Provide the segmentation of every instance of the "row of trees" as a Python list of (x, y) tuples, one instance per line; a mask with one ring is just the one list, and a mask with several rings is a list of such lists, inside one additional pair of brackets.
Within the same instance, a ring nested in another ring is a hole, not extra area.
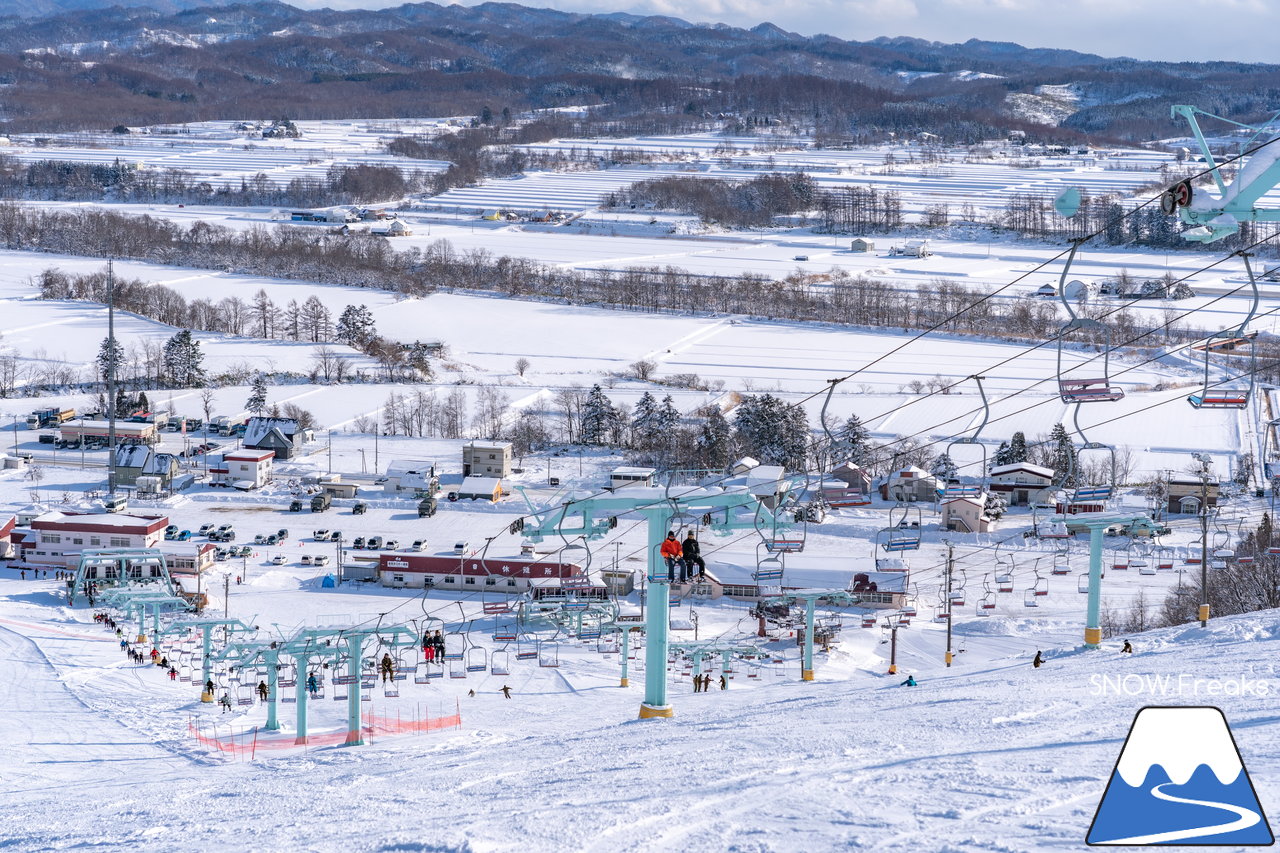
[(775, 217), (810, 211), (817, 205), (821, 192), (805, 172), (778, 173), (773, 172), (740, 182), (716, 180), (687, 176), (667, 176), (639, 182), (628, 187), (605, 195), (601, 205), (611, 208), (652, 208), (681, 211), (696, 214), (705, 221), (732, 227), (764, 227), (771, 224)]
[[(83, 256), (108, 256), (354, 286), (375, 286), (418, 297), (440, 290), (471, 290), (643, 311), (698, 311), (875, 327), (914, 329), (941, 327), (942, 331), (1015, 340), (1044, 340), (1058, 328), (1054, 306), (1028, 300), (990, 300), (984, 290), (944, 281), (931, 282), (911, 291), (836, 269), (818, 278), (798, 273), (778, 281), (751, 274), (711, 277), (669, 267), (584, 271), (563, 269), (479, 250), (459, 253), (443, 239), (427, 247), (396, 251), (385, 240), (359, 235), (337, 236), (287, 227), (235, 230), (202, 222), (187, 226), (145, 216), (137, 217), (102, 210), (50, 211), (0, 204), (0, 248), (43, 250)], [(187, 300), (171, 289), (132, 281), (118, 284), (119, 299), (132, 310), (177, 327), (243, 334), (256, 319), (261, 328), (263, 313), (237, 298)], [(51, 271), (40, 278), (41, 291), (54, 298), (103, 298), (103, 275), (77, 277)], [(323, 306), (312, 305), (313, 312), (282, 308), (284, 334), (306, 337), (325, 333)], [(1144, 320), (1123, 310), (1106, 319), (1115, 341), (1124, 341), (1155, 327), (1138, 325)], [(1161, 344), (1170, 343), (1168, 333), (1162, 331)], [(401, 347), (382, 348), (393, 356)]]
[(117, 160), (109, 165), (51, 160), (24, 162), (0, 153), (0, 196), (10, 199), (47, 200), (105, 200), (117, 202), (205, 204), (243, 206), (295, 206), (306, 207), (390, 202), (418, 192), (431, 191), (437, 183), (431, 171), (423, 169), (402, 170), (391, 165), (331, 165), (324, 177), (299, 176), (280, 184), (263, 173), (217, 184), (180, 170), (143, 168)]

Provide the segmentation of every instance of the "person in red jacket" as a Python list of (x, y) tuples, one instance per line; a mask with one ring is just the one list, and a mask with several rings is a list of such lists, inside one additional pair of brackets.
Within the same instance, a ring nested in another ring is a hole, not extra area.
[(675, 571), (677, 563), (681, 562), (683, 551), (682, 546), (674, 531), (669, 531), (660, 548), (660, 554), (665, 559), (668, 570), (668, 578), (671, 583), (676, 580)]

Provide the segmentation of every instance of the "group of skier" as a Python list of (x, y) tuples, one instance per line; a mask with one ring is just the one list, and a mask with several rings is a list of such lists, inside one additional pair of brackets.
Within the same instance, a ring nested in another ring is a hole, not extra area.
[[(693, 676), (694, 692), (707, 692), (711, 689), (712, 677), (709, 673)], [(728, 685), (728, 680), (726, 674), (721, 674), (719, 677), (720, 690), (726, 690)]]
[[(694, 533), (690, 531), (683, 542), (677, 539), (675, 531), (669, 531), (660, 548), (660, 554), (666, 562), (668, 573), (668, 580), (673, 583), (677, 582), (677, 570), (678, 568), (678, 583), (686, 583), (693, 577), (701, 578), (705, 576), (705, 562), (700, 555), (700, 545)], [(696, 576), (693, 570), (696, 565), (698, 570)]]

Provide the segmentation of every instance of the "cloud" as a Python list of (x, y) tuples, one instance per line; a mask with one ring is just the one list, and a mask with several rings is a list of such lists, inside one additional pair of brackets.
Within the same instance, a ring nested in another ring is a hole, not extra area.
[[(1182, 61), (1213, 60), (1275, 62), (1274, 34), (1280, 27), (1280, 3), (1275, 0), (1070, 0), (894, 0), (708, 0), (534, 0), (525, 5), (547, 6), (567, 11), (669, 15), (700, 23), (720, 22), (748, 28), (765, 21), (805, 35), (824, 33), (847, 39), (865, 40), (881, 36), (910, 36), (956, 44), (972, 38), (991, 41), (1014, 41), (1029, 47), (1071, 49), (1103, 55)], [(404, 0), (285, 0), (303, 8), (377, 8), (401, 4)], [(465, 0), (468, 6), (484, 0)]]

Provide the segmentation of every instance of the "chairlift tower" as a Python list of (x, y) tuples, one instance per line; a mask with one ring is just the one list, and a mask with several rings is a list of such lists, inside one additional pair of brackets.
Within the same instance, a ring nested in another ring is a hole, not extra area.
[(702, 518), (706, 528), (722, 531), (758, 529), (761, 513), (772, 516), (781, 510), (783, 502), (778, 500), (778, 510), (767, 509), (761, 497), (743, 486), (728, 489), (691, 487), (674, 494), (665, 488), (632, 486), (624, 490), (625, 494), (596, 495), (578, 500), (568, 500), (553, 508), (538, 508), (521, 489), (535, 522), (525, 526), (524, 534), (535, 542), (551, 535), (599, 538), (614, 527), (619, 515), (639, 515), (647, 523), (647, 589), (646, 593), (645, 696), (638, 716), (643, 719), (675, 716), (667, 695), (666, 665), (670, 644), (670, 609), (668, 573), (659, 551), (674, 518), (684, 515)]
[(861, 597), (846, 590), (805, 589), (790, 591), (782, 595), (769, 597), (766, 601), (770, 603), (789, 605), (803, 602), (805, 607), (805, 638), (802, 663), (802, 681), (814, 681), (813, 653), (816, 603), (820, 600), (828, 601), (834, 605), (855, 606), (862, 603)]
[(1062, 516), (1051, 519), (1066, 523), (1069, 519), (1072, 524), (1086, 526), (1090, 534), (1087, 611), (1084, 632), (1084, 646), (1092, 650), (1101, 646), (1100, 608), (1100, 591), (1102, 575), (1103, 539), (1106, 530), (1115, 525), (1155, 527), (1150, 518), (1144, 514), (1089, 513), (1072, 516)]

